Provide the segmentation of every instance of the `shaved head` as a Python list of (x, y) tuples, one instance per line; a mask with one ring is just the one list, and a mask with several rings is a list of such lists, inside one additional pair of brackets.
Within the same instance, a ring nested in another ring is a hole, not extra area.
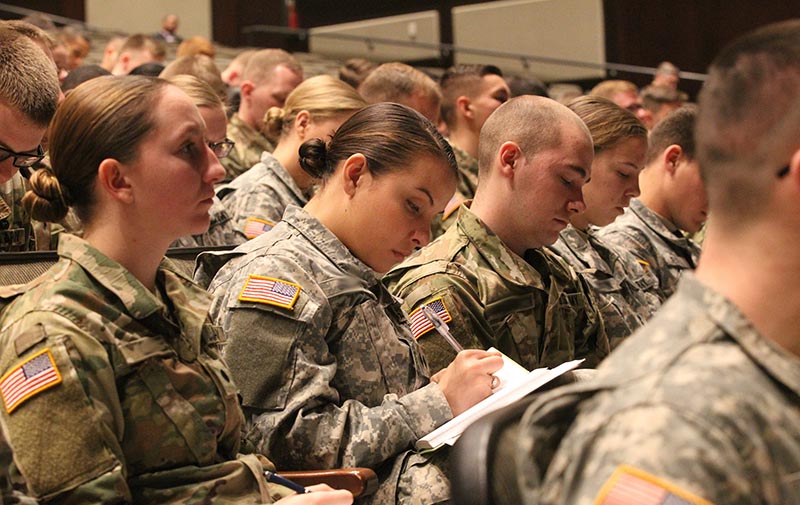
[(479, 145), (479, 176), (482, 180), (491, 169), (495, 157), (501, 145), (509, 141), (517, 144), (528, 158), (542, 150), (554, 147), (561, 141), (562, 132), (566, 126), (582, 130), (591, 143), (591, 134), (581, 119), (567, 107), (551, 99), (538, 96), (519, 96), (508, 101), (491, 114), (481, 129)]

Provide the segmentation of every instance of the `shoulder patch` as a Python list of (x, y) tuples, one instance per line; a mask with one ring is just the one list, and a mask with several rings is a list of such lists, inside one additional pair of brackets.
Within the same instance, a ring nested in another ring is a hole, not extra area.
[(241, 301), (248, 301), (272, 305), (292, 310), (296, 302), (302, 287), (298, 284), (274, 278), (255, 275), (250, 274), (238, 298)]
[(409, 320), (414, 338), (417, 339), (435, 327), (425, 315), (422, 310), (423, 306), (428, 306), (446, 323), (453, 320), (447, 309), (442, 297), (437, 297), (427, 303), (421, 305), (409, 314)]
[(255, 218), (247, 218), (243, 231), (243, 232), (248, 239), (252, 239), (257, 237), (270, 230), (274, 227), (275, 223), (266, 220)]
[(713, 505), (713, 503), (681, 489), (667, 481), (634, 467), (627, 465), (620, 465), (602, 488), (595, 501), (594, 505), (625, 505), (629, 504), (642, 505)]
[(62, 378), (49, 349), (45, 349), (20, 364), (0, 378), (0, 394), (6, 407), (7, 413), (11, 413), (24, 402), (37, 394), (50, 388), (62, 382)]
[(442, 222), (451, 216), (460, 206), (464, 201), (458, 193), (455, 193), (446, 206), (443, 213)]

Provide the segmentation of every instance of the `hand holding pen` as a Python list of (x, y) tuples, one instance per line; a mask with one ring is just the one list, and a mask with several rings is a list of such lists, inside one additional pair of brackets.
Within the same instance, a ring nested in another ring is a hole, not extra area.
[(353, 497), (351, 493), (345, 490), (335, 490), (324, 484), (316, 485), (306, 488), (292, 481), (270, 471), (265, 471), (264, 474), (268, 481), (289, 488), (299, 494), (280, 499), (276, 504), (284, 505), (349, 505), (353, 503)]

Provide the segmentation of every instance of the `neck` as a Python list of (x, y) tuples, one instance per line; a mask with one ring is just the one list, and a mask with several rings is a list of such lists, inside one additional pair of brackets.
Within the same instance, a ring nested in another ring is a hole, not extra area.
[(656, 173), (657, 167), (651, 167), (645, 169), (640, 176), (640, 188), (641, 194), (638, 199), (648, 208), (663, 218), (672, 221), (668, 206), (666, 201), (662, 194), (663, 192), (661, 186), (662, 181), (656, 176), (660, 175)]
[(465, 126), (461, 125), (455, 129), (450, 130), (449, 137), (451, 144), (466, 152), (477, 159), (478, 151), (479, 138)]
[(314, 184), (315, 180), (300, 166), (298, 152), (301, 142), (296, 137), (284, 135), (280, 140), (272, 154), (287, 171), (301, 190), (306, 191)]
[[(479, 186), (474, 199), (469, 209), (510, 249), (519, 256), (522, 257), (527, 249), (532, 248), (529, 243), (530, 237), (521, 237), (519, 233), (514, 228), (514, 224), (513, 220), (507, 217), (515, 215), (513, 212), (509, 213), (512, 209), (504, 209), (499, 202), (508, 200), (491, 196), (495, 192), (489, 183), (482, 188)], [(484, 193), (490, 195), (489, 198), (483, 198)]]
[(103, 219), (103, 222), (86, 226), (84, 233), (84, 239), (90, 244), (108, 257), (121, 265), (142, 283), (150, 291), (155, 291), (155, 282), (157, 269), (168, 247), (170, 242), (165, 240), (160, 242), (153, 236), (152, 230), (138, 229), (131, 225), (123, 227), (116, 224), (118, 221), (111, 219)]
[[(774, 220), (763, 219), (758, 224), (724, 223), (715, 222), (713, 212), (708, 223), (707, 233), (696, 275), (698, 279), (733, 302), (755, 326), (761, 335), (773, 341), (794, 355), (800, 356), (800, 340), (796, 337), (800, 318), (800, 257), (796, 253), (800, 243), (788, 243), (787, 238), (791, 236)], [(736, 235), (721, 233), (717, 228), (736, 229)]]
[(240, 106), (240, 109), (237, 114), (242, 121), (249, 126), (257, 131), (261, 131), (260, 122), (262, 118), (254, 118), (252, 112), (243, 100)]

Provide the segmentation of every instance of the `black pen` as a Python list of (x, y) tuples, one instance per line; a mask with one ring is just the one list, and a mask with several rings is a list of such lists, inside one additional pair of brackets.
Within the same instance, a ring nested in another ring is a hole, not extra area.
[(300, 485), (292, 481), (273, 472), (269, 471), (264, 471), (264, 475), (268, 481), (288, 488), (294, 491), (299, 494), (311, 493), (311, 491)]

